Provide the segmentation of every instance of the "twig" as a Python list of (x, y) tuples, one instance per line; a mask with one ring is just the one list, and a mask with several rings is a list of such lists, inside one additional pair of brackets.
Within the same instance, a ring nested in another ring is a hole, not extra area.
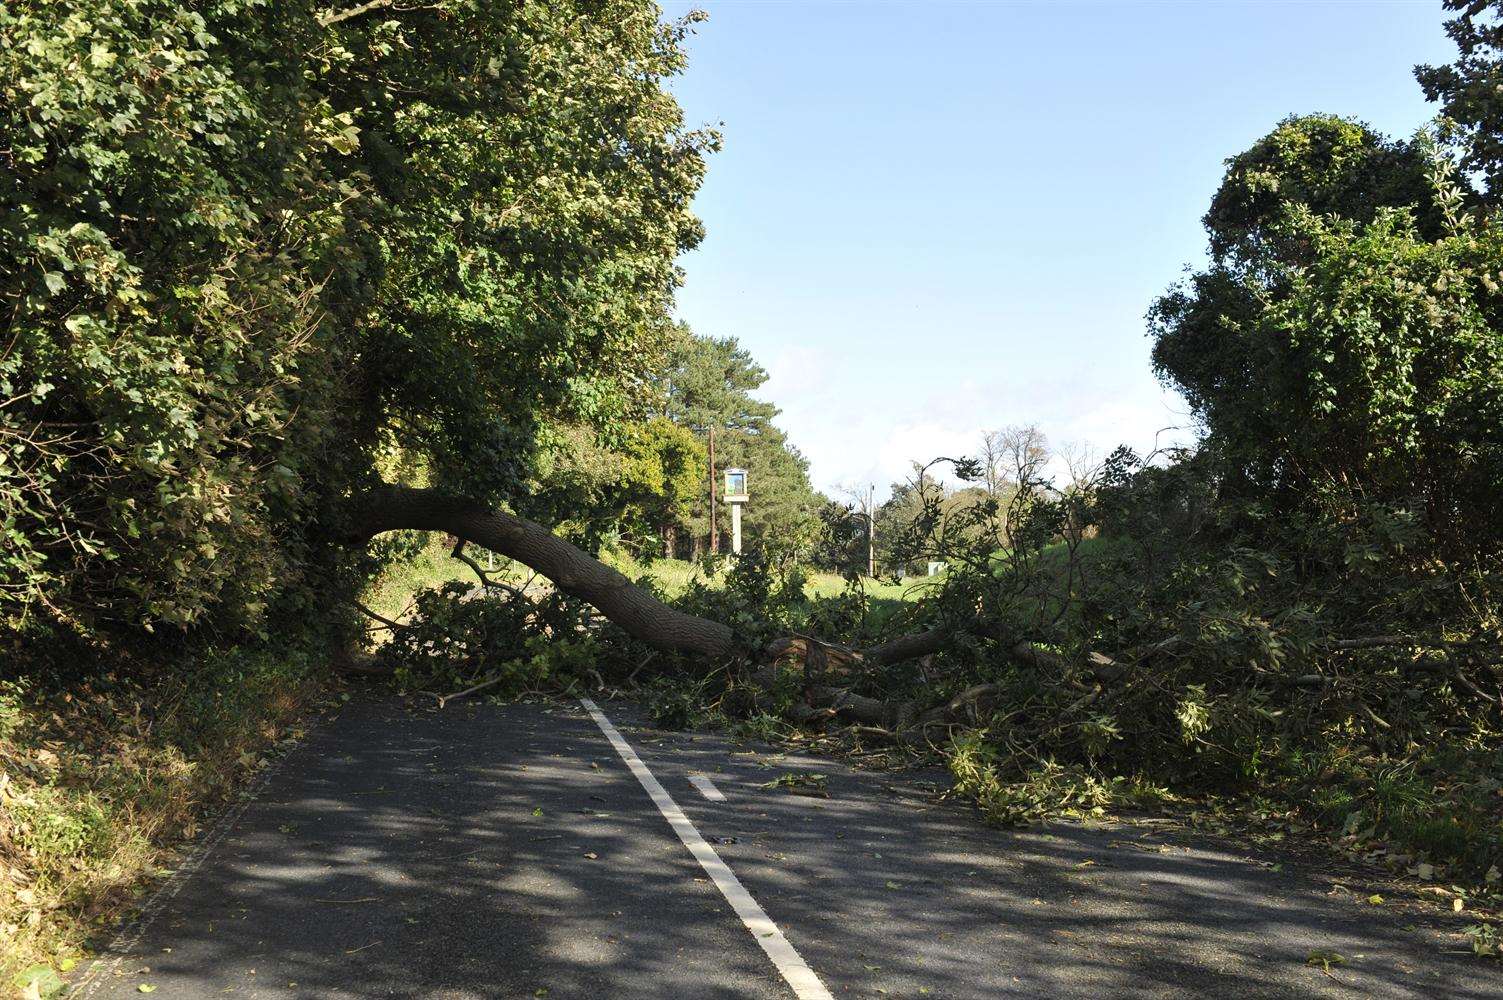
[(394, 0), (368, 0), (370, 1), (341, 11), (328, 11), (318, 15), (317, 20), (320, 26), (327, 27), (362, 15), (378, 9), (391, 6)]
[(367, 616), (381, 623), (394, 631), (408, 627), (401, 623), (386, 617), (372, 610), (359, 601), (351, 599), (350, 603), (361, 612)]
[(506, 675), (502, 674), (462, 691), (447, 695), (435, 696), (438, 702), (438, 706), (441, 710), (448, 701), (458, 699), (495, 685), (506, 679)]
[[(1355, 638), (1327, 640), (1321, 644), (1331, 650), (1348, 650), (1395, 646), (1432, 646), (1429, 642), (1402, 636), (1387, 635)], [(1446, 645), (1443, 641), (1440, 646)]]
[(633, 683), (636, 677), (658, 654), (658, 650), (652, 650), (642, 659), (626, 680), (627, 684)]
[(485, 588), (502, 590), (510, 594), (515, 598), (526, 598), (522, 591), (513, 586), (492, 580), (474, 559), (464, 554), (465, 539), (459, 539), (451, 552), (451, 557), (461, 561), (471, 568)]

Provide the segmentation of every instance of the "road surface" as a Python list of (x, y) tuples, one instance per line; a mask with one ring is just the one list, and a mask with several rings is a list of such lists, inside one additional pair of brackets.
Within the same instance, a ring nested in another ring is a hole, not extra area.
[[(1060, 824), (1016, 833), (985, 828), (961, 805), (936, 802), (914, 783), (709, 736), (645, 731), (630, 705), (602, 704), (598, 720), (582, 705), (451, 706), (441, 713), (387, 699), (354, 702), (287, 756), (251, 803), (215, 828), (90, 971), (74, 996), (185, 998), (686, 998), (991, 998), (1332, 997), (1495, 998), (1503, 994), (1503, 966), (1462, 955), (1453, 920), (1362, 904), (1372, 889), (1353, 879), (1338, 887), (1228, 843), (1180, 840), (1154, 826)], [(827, 774), (828, 799), (762, 787), (785, 773)], [(1341, 964), (1309, 965), (1312, 952), (1339, 954)]]

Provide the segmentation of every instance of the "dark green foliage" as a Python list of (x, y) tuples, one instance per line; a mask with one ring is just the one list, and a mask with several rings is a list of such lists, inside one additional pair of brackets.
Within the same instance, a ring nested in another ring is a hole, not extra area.
[(1301, 206), (1318, 215), (1331, 215), (1360, 222), (1371, 222), (1382, 207), (1415, 207), (1427, 236), (1438, 236), (1441, 222), (1428, 177), (1429, 160), (1415, 144), (1388, 140), (1359, 122), (1327, 114), (1288, 118), (1245, 152), (1228, 160), (1226, 174), (1203, 221), (1210, 236), (1211, 255), (1218, 262), (1264, 276), (1270, 260), (1291, 263), (1307, 259), (1309, 246), (1284, 227), (1291, 207)]
[[(1158, 301), (1151, 315), (1155, 365), (1162, 378), (1183, 392), (1207, 430), (1206, 448), (1222, 461), (1222, 485), (1283, 514), (1313, 502), (1327, 505), (1334, 517), (1367, 502), (1414, 512), (1433, 541), (1454, 554), (1503, 546), (1503, 336), (1499, 332), (1503, 245), (1493, 232), (1460, 213), (1464, 198), (1443, 155), (1431, 149), (1427, 187), (1417, 190), (1413, 177), (1425, 146), (1394, 148), (1337, 119), (1301, 119), (1287, 122), (1232, 165), (1208, 220), (1214, 256), (1212, 267)], [(1290, 193), (1291, 201), (1274, 202), (1269, 192)], [(1332, 131), (1351, 140), (1345, 145), (1331, 140)], [(1399, 197), (1423, 198), (1394, 208)]]
[(555, 593), (536, 600), (509, 594), (498, 596), (475, 592), (468, 583), (454, 583), (418, 592), (409, 624), (394, 630), (390, 640), (382, 649), (382, 658), (396, 668), (397, 683), (405, 689), (424, 689), (444, 696), (486, 681), (500, 680), (486, 689), (488, 694), (506, 696), (544, 689), (569, 690), (600, 665), (602, 642), (590, 628), (594, 612), (586, 605)]
[[(743, 533), (748, 544), (776, 551), (782, 559), (807, 556), (816, 531), (815, 512), (822, 501), (809, 484), (807, 463), (772, 421), (777, 408), (752, 396), (768, 375), (734, 339), (701, 338), (681, 323), (669, 331), (662, 359), (642, 357), (640, 372), (648, 399), (642, 411), (598, 429), (576, 421), (542, 427), (525, 509), (592, 550), (605, 543), (619, 546), (635, 557), (699, 557), (709, 537), (709, 434), (716, 433), (716, 469), (737, 466), (748, 469), (756, 497), (744, 510)], [(729, 511), (717, 500), (721, 551), (729, 549)]]
[[(735, 340), (697, 337), (680, 326), (670, 356), (666, 376), (664, 414), (676, 424), (706, 435), (712, 427), (716, 434), (716, 468), (739, 467), (746, 469), (754, 496), (744, 511), (743, 531), (747, 546), (760, 548), (767, 556), (779, 559), (807, 558), (819, 534), (819, 512), (825, 500), (810, 487), (807, 462), (772, 422), (778, 408), (751, 395), (769, 376)], [(694, 539), (709, 535), (708, 488), (693, 496), (685, 526)], [(722, 503), (717, 516), (721, 551), (729, 551), (729, 514)]]
[(708, 466), (707, 449), (702, 439), (689, 428), (662, 417), (653, 417), (631, 429), (625, 473), (618, 481), (617, 491), (621, 494), (616, 516), (624, 541), (635, 542), (635, 550), (661, 553), (665, 543), (680, 531), (691, 531), (693, 510), (704, 492)]
[(864, 516), (852, 505), (825, 498), (817, 509), (818, 525), (808, 559), (812, 565), (831, 570), (848, 577), (865, 571), (867, 555), (867, 528)]
[(698, 676), (677, 677), (659, 674), (642, 687), (639, 697), (652, 726), (669, 730), (695, 729), (711, 721), (719, 721), (715, 712), (710, 706), (719, 688), (713, 683), (714, 677)]
[(707, 456), (702, 437), (660, 415), (626, 422), (602, 434), (578, 423), (544, 428), (527, 507), (560, 534), (592, 549), (608, 541), (639, 557), (661, 555), (668, 539), (692, 529), (694, 508), (706, 490)]
[(779, 411), (774, 405), (754, 398), (751, 394), (767, 380), (768, 374), (734, 338), (698, 337), (682, 323), (677, 327), (668, 360), (664, 413), (676, 423), (702, 432), (713, 426), (719, 431), (763, 432)]
[[(297, 570), (296, 520), (307, 506), (298, 466), (327, 441), (329, 360), (317, 347), (319, 277), (337, 264), (338, 194), (320, 153), (338, 123), (334, 111), (308, 92), (287, 60), (311, 40), (303, 23), (227, 3), (204, 15), (172, 3), (9, 4), (0, 15), (0, 124), (10, 149), (0, 188), (0, 296), (7, 302), (0, 351), (0, 517), (7, 540), (0, 562), (0, 612), (12, 623), (41, 608), (58, 617), (186, 624), (212, 608), (230, 620), (254, 621), (265, 608), (264, 594)], [(266, 19), (232, 54), (214, 34), (253, 23)]]
[(567, 425), (603, 435), (652, 397), (645, 377), (667, 347), (676, 255), (700, 238), (688, 205), (715, 137), (687, 131), (662, 81), (682, 68), (685, 24), (661, 26), (654, 6), (640, 2), (477, 4), (454, 0), (415, 8), (228, 0), (204, 4), (93, 0), (8, 4), (0, 12), (0, 157), (0, 315), (0, 618), (8, 632), (45, 624), (97, 635), (192, 627), (230, 637), (260, 628), (273, 612), (308, 616), (357, 586), (370, 567), (338, 547), (343, 498), (387, 470), (528, 511), (537, 455)]
[(1503, 169), (1503, 74), (1503, 22), (1498, 18), (1503, 5), (1493, 0), (1444, 0), (1444, 8), (1456, 15), (1446, 21), (1446, 31), (1460, 50), (1455, 64), (1416, 67), (1415, 74), (1429, 100), (1440, 103), (1444, 116), (1461, 127), (1462, 169), (1481, 174), (1494, 201), (1500, 193), (1499, 179)]

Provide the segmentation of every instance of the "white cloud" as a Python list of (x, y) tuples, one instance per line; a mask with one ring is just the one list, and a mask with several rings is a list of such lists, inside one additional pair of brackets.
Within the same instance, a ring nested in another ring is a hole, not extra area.
[[(814, 486), (837, 496), (843, 487), (875, 484), (881, 497), (892, 483), (910, 478), (913, 462), (976, 454), (983, 432), (1012, 424), (1037, 423), (1055, 448), (1070, 443), (1086, 444), (1103, 458), (1122, 443), (1144, 454), (1157, 444), (1186, 443), (1193, 438), (1182, 400), (1148, 380), (1111, 396), (1094, 393), (1089, 387), (1073, 386), (1068, 395), (1039, 384), (986, 386), (972, 379), (920, 396), (869, 401), (854, 412), (842, 409), (834, 400), (860, 398), (831, 367), (825, 353), (813, 348), (781, 354), (770, 367), (777, 373), (766, 394), (784, 407), (779, 423), (809, 459)], [(1161, 429), (1178, 425), (1185, 430), (1160, 434)]]

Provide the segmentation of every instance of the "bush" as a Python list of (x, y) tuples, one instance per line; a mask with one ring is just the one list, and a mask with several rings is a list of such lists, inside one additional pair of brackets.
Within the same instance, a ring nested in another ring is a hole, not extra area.
[(255, 623), (265, 609), (265, 596), (296, 574), (294, 541), (306, 502), (300, 475), (329, 432), (316, 388), (327, 381), (327, 360), (312, 350), (321, 308), (316, 294), (341, 226), (337, 196), (318, 187), (324, 175), (314, 143), (339, 125), (331, 108), (311, 97), (284, 60), (307, 37), (250, 32), (226, 47), (213, 32), (232, 28), (226, 11), (210, 4), (211, 17), (173, 3), (100, 2), (8, 6), (0, 15), (0, 131), (17, 138), (0, 192), (0, 293), (8, 303), (7, 349), (0, 361), (0, 495), (0, 627), (14, 625), (43, 608), (66, 620), (187, 624), (213, 611), (223, 623)]

